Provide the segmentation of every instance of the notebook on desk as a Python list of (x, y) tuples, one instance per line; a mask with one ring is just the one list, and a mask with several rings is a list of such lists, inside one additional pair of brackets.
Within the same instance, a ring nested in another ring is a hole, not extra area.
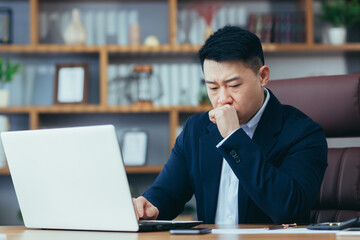
[(6, 156), (25, 225), (29, 228), (89, 230), (122, 231), (151, 231), (190, 227), (200, 224), (200, 221), (184, 221), (180, 222), (172, 221), (137, 221), (133, 205), (127, 178), (114, 127), (110, 125), (83, 127), (4, 132), (1, 135)]

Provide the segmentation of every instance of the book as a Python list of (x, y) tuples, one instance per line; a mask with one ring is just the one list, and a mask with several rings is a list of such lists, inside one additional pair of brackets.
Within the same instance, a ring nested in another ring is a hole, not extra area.
[(34, 92), (35, 80), (36, 70), (34, 65), (25, 65), (24, 68), (24, 78), (25, 86), (24, 101), (24, 105), (33, 105), (33, 98)]
[(197, 14), (196, 10), (189, 10), (189, 15), (187, 16), (191, 19), (192, 19), (191, 25), (189, 33), (189, 36), (190, 44), (195, 45), (197, 44), (198, 29), (197, 28), (197, 21), (200, 16)]
[(243, 28), (246, 27), (248, 17), (247, 14), (247, 9), (243, 6), (239, 5), (241, 6), (236, 7), (237, 13), (237, 19), (236, 21), (238, 26), (243, 27)]
[(65, 12), (59, 13), (60, 15), (60, 34), (64, 40), (64, 34), (67, 27), (70, 24), (71, 20), (71, 13), (67, 11)]
[(95, 43), (98, 45), (104, 45), (106, 44), (105, 33), (105, 12), (101, 10), (100, 9), (97, 13), (96, 11), (96, 17), (95, 26), (96, 32), (95, 30), (96, 39)]
[(39, 28), (40, 35), (40, 42), (44, 42), (46, 36), (47, 36), (49, 21), (47, 12), (43, 11), (41, 12), (40, 13), (40, 18), (39, 16), (40, 25), (39, 23), (40, 29)]
[(87, 35), (86, 40), (86, 45), (95, 45), (95, 41), (94, 36), (95, 36), (94, 31), (94, 12), (93, 12), (89, 10), (85, 12), (84, 13), (84, 25), (86, 32)]
[(117, 94), (116, 83), (117, 85), (116, 78), (117, 77), (116, 74), (117, 74), (116, 69), (117, 66), (115, 65), (110, 65), (109, 64), (107, 74), (108, 72), (108, 104), (111, 105), (117, 105)]
[(110, 10), (106, 15), (106, 44), (115, 44), (117, 41), (116, 24), (116, 14), (115, 10)]
[(120, 45), (124, 45), (122, 46), (128, 45), (128, 18), (127, 13), (125, 10), (121, 10), (118, 12), (117, 19), (118, 23), (117, 24), (117, 43)]
[(160, 77), (162, 85), (162, 91), (163, 93), (160, 101), (158, 103), (164, 106), (168, 106), (171, 104), (170, 101), (170, 73), (169, 64), (161, 64), (160, 69)]
[(201, 68), (199, 64), (192, 63), (191, 66), (190, 75), (192, 76), (191, 79), (191, 92), (192, 90), (191, 97), (191, 105), (195, 106), (199, 105), (199, 93), (201, 81)]
[(132, 45), (140, 45), (141, 43), (141, 31), (139, 23), (139, 19), (138, 12), (135, 10), (130, 10), (128, 13), (128, 20), (129, 38), (129, 44)]
[(160, 64), (153, 64), (152, 67), (153, 67), (152, 78), (153, 81), (152, 82), (151, 91), (154, 97), (153, 104), (157, 106), (160, 105), (162, 94), (162, 82), (160, 76)]
[(175, 63), (173, 63), (171, 64), (170, 73), (170, 80), (171, 98), (171, 103), (169, 103), (173, 106), (175, 106), (179, 105), (180, 101), (180, 90), (181, 92), (180, 85), (180, 72), (179, 65)]
[(180, 68), (180, 91), (179, 104), (182, 105), (189, 105), (190, 103), (191, 89), (189, 84), (190, 80), (190, 69), (189, 64), (186, 64), (184, 63), (179, 66)]
[(131, 102), (129, 98), (129, 95), (132, 89), (128, 89), (128, 77), (132, 70), (133, 64), (129, 65), (121, 64), (119, 65), (118, 66), (118, 72), (116, 80), (116, 88), (117, 104), (120, 105), (127, 105), (131, 104)]
[(177, 42), (178, 44), (182, 44), (185, 43), (185, 39), (186, 39), (185, 35), (186, 27), (186, 10), (184, 9), (179, 9), (177, 17), (177, 27), (178, 25), (177, 32)]

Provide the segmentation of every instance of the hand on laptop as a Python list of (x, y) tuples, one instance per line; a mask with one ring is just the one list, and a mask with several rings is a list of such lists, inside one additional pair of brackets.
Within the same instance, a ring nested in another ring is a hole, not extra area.
[(138, 221), (139, 219), (154, 220), (158, 218), (159, 212), (158, 208), (151, 204), (147, 199), (142, 196), (139, 196), (141, 197), (131, 199), (133, 200), (134, 207), (137, 217)]

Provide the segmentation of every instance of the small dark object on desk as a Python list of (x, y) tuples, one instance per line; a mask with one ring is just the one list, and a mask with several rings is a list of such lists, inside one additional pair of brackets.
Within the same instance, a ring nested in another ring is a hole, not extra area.
[(359, 217), (346, 221), (342, 222), (328, 222), (315, 224), (307, 226), (307, 229), (312, 230), (341, 230), (352, 227), (360, 227), (360, 221)]

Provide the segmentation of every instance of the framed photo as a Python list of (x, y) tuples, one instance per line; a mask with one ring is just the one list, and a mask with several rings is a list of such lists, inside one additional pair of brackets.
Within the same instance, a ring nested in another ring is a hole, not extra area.
[(124, 132), (122, 140), (122, 152), (124, 164), (128, 166), (136, 166), (145, 165), (147, 156), (147, 148), (148, 136), (146, 132), (145, 131), (131, 130), (129, 131)]
[(54, 94), (54, 103), (57, 104), (75, 104), (73, 103), (83, 104), (87, 103), (87, 99), (88, 95), (87, 93), (88, 85), (88, 65), (85, 63), (79, 63), (75, 64), (57, 64), (56, 66)]
[(12, 10), (8, 8), (0, 7), (0, 43), (9, 44), (7, 43), (12, 43)]

